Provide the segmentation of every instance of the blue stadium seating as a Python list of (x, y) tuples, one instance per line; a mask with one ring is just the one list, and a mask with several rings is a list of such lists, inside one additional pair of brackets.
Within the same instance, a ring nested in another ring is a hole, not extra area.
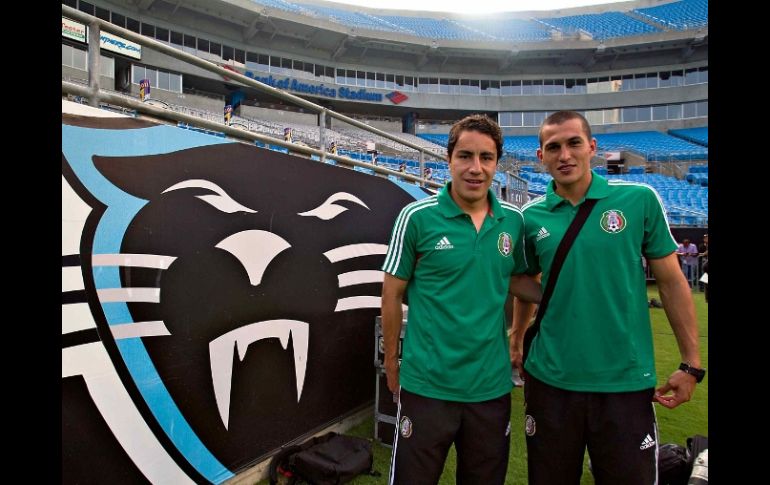
[(562, 17), (554, 17), (540, 19), (545, 23), (558, 28), (566, 34), (573, 33), (582, 30), (590, 33), (595, 40), (600, 40), (619, 37), (648, 34), (661, 31), (661, 29), (619, 12), (609, 12), (600, 14), (587, 14)]
[(696, 127), (698, 128), (676, 129), (669, 130), (668, 133), (674, 136), (708, 147), (708, 127)]
[(708, 0), (683, 0), (678, 2), (674, 2), (659, 6), (633, 10), (639, 14), (648, 17), (657, 22), (661, 23), (674, 30), (685, 30), (699, 28), (708, 25)]

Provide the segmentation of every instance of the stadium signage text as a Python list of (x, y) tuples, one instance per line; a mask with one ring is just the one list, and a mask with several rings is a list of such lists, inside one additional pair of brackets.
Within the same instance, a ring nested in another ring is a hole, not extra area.
[(141, 46), (128, 40), (118, 36), (104, 32), (100, 32), (100, 47), (103, 49), (121, 54), (136, 59), (141, 59)]
[(85, 25), (74, 21), (64, 17), (62, 17), (62, 36), (68, 38), (78, 41), (82, 42), (86, 42), (86, 32)]
[[(141, 59), (141, 46), (119, 36), (102, 31), (100, 34), (100, 48), (127, 56), (136, 59)], [(87, 43), (88, 27), (84, 24), (72, 20), (62, 16), (62, 36), (71, 39), (82, 42)]]
[(311, 84), (302, 82), (290, 77), (282, 78), (275, 78), (271, 75), (265, 76), (259, 76), (247, 69), (244, 73), (245, 76), (263, 83), (275, 88), (280, 89), (288, 90), (301, 93), (332, 98), (337, 98), (353, 100), (377, 102), (382, 102), (384, 96), (379, 93), (370, 92), (362, 88), (355, 90), (346, 87), (342, 87), (338, 89), (328, 87), (323, 84)]

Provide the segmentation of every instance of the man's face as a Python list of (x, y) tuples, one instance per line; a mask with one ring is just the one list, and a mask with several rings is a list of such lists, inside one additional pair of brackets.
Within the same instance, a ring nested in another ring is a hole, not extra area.
[(449, 161), (449, 165), (452, 182), (452, 196), (459, 205), (466, 204), (470, 205), (485, 199), (494, 177), (497, 164), (497, 151), (496, 144), (490, 136), (476, 131), (462, 131), (459, 136)]
[(596, 143), (595, 139), (588, 140), (580, 119), (571, 119), (559, 124), (544, 125), (542, 132), (543, 146), (537, 150), (537, 155), (547, 170), (552, 175), (558, 187), (567, 187), (587, 179), (590, 175), (590, 161), (596, 152)]
[(683, 245), (685, 248), (689, 246), (690, 242), (690, 240), (688, 239), (684, 239), (683, 241)]

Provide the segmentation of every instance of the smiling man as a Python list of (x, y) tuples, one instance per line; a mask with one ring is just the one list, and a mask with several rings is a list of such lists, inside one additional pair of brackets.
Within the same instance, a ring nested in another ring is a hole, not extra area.
[[(385, 365), (389, 388), (398, 398), (398, 411), (389, 484), (436, 484), (441, 475), (448, 450), (454, 442), (458, 455), (456, 477), (457, 484), (504, 484), (508, 460), (512, 379), (505, 324), (504, 305), (508, 291), (528, 301), (540, 301), (540, 286), (524, 273), (527, 268), (523, 251), (523, 219), (519, 210), (509, 203), (498, 201), (490, 189), (502, 150), (502, 135), (499, 125), (484, 115), (472, 115), (454, 124), (449, 135), (448, 150), (451, 181), (436, 195), (407, 205), (396, 219), (383, 269), (385, 273), (382, 301)], [(402, 303), (405, 293), (409, 302), (408, 322), (403, 347), (403, 362), (399, 365), (397, 347), (402, 324)]]
[[(514, 330), (511, 341), (511, 356), (514, 366), (526, 369), (525, 392), (529, 484), (579, 484), (584, 454), (587, 447), (596, 484), (652, 484), (657, 482), (657, 428), (652, 400), (670, 409), (689, 400), (705, 373), (700, 367), (697, 325), (692, 296), (676, 257), (677, 245), (671, 235), (659, 197), (651, 187), (626, 181), (609, 181), (590, 170), (590, 162), (596, 151), (596, 141), (585, 118), (577, 112), (561, 111), (548, 116), (541, 125), (537, 155), (552, 178), (545, 194), (522, 207), (525, 223), (525, 250), (530, 274), (541, 274), (544, 287), (548, 284), (557, 247), (582, 204), (588, 199), (596, 199), (596, 203), (566, 256), (538, 332), (533, 339), (525, 365), (522, 361), (524, 332), (534, 311), (533, 305), (517, 300), (514, 307)], [(682, 363), (657, 390), (652, 336), (642, 257), (646, 257), (657, 281), (661, 299), (679, 347)]]

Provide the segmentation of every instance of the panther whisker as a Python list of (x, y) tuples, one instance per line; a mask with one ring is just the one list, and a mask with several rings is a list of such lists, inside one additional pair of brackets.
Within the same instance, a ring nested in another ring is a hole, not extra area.
[(98, 289), (97, 294), (101, 303), (114, 302), (129, 302), (152, 303), (159, 303), (160, 299), (160, 288), (144, 288), (131, 287), (127, 288), (120, 288)]
[(92, 255), (92, 266), (96, 267), (107, 266), (132, 267), (140, 267), (149, 268), (166, 269), (178, 258), (174, 256), (167, 256), (151, 254), (141, 254), (119, 253), (117, 254), (96, 254)]
[(171, 334), (163, 321), (144, 321), (142, 322), (137, 322), (113, 325), (109, 327), (112, 334), (115, 340), (143, 337), (164, 336), (172, 335)]
[[(339, 299), (335, 309), (335, 312), (367, 308), (381, 308), (381, 297), (377, 296), (356, 296), (354, 297), (348, 297)], [(402, 310), (406, 312), (409, 307), (406, 305), (402, 304)]]
[(384, 274), (382, 271), (374, 270), (360, 270), (358, 271), (354, 271), (343, 273), (338, 275), (339, 286), (340, 288), (362, 284), (375, 283), (382, 283), (384, 278)]
[(341, 246), (330, 250), (323, 253), (328, 260), (333, 263), (353, 258), (378, 254), (386, 255), (388, 246), (384, 244), (364, 243), (356, 244)]

